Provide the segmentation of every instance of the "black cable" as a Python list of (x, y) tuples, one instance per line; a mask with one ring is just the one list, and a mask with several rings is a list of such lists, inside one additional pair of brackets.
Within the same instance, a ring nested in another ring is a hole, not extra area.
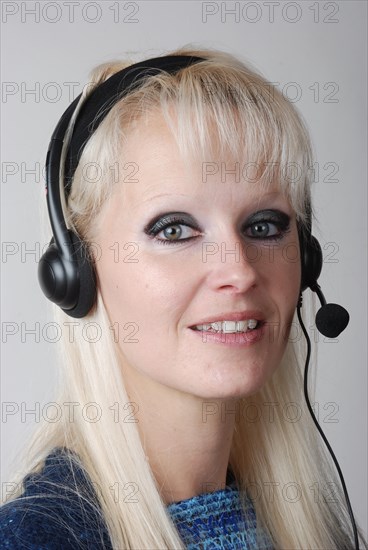
[(317, 421), (309, 401), (307, 387), (308, 389), (308, 373), (311, 350), (311, 343), (300, 314), (300, 310), (302, 303), (302, 297), (301, 295), (297, 308), (297, 315), (307, 343), (307, 354), (304, 373), (304, 393), (308, 409), (316, 426), (326, 445), (333, 459), (339, 474), (347, 505), (353, 527), (355, 546), (355, 550), (360, 550), (357, 531), (352, 509), (346, 487), (342, 472), (334, 453), (329, 443)]

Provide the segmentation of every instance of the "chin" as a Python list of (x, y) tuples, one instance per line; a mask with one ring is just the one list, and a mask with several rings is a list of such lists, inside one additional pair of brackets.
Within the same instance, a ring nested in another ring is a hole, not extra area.
[(197, 389), (195, 393), (198, 397), (205, 399), (222, 400), (237, 400), (248, 397), (257, 393), (264, 385), (267, 381), (267, 377), (263, 376), (259, 379), (250, 381), (244, 380), (235, 384), (232, 380), (223, 381), (218, 384), (214, 384), (205, 388)]

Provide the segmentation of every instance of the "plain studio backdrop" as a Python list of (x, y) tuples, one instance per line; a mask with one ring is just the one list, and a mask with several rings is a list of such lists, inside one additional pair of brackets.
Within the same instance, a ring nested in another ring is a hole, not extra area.
[[(50, 137), (59, 118), (69, 104), (82, 90), (92, 67), (108, 60), (129, 57), (134, 61), (163, 54), (186, 44), (225, 50), (249, 62), (296, 104), (309, 128), (316, 156), (316, 174), (313, 195), (319, 225), (314, 225), (314, 232), (321, 244), (325, 258), (320, 283), (328, 301), (340, 303), (348, 309), (351, 319), (347, 330), (333, 341), (313, 333), (319, 349), (316, 404), (320, 424), (336, 455), (343, 472), (356, 518), (367, 533), (367, 326), (366, 309), (367, 191), (367, 5), (365, 1), (233, 2), (168, 1), (119, 2), (109, 1), (97, 2), (2, 2), (2, 153), (1, 210), (2, 251), (1, 454), (2, 490), (6, 490), (9, 473), (24, 440), (42, 418), (54, 417), (56, 410), (51, 410), (56, 380), (54, 332), (52, 328), (51, 309), (38, 284), (37, 267), (40, 254), (47, 243), (41, 240), (38, 200), (43, 182), (43, 167)], [(319, 488), (326, 498), (333, 497), (327, 488)]]

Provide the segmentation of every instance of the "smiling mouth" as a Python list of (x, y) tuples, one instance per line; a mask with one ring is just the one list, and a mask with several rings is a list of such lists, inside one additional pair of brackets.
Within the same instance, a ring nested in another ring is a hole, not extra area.
[(214, 322), (201, 325), (194, 325), (188, 328), (195, 331), (211, 334), (243, 334), (251, 332), (256, 330), (262, 327), (265, 323), (264, 321), (249, 319), (249, 320), (233, 322), (223, 321)]

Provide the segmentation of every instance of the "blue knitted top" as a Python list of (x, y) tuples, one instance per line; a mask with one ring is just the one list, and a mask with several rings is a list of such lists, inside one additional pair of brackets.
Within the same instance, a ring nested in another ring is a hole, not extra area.
[[(68, 449), (59, 447), (54, 449), (47, 457), (43, 469), (38, 473), (29, 474), (23, 479), (24, 489), (21, 496), (0, 507), (0, 549), (55, 550), (112, 550), (112, 546), (104, 523), (101, 519), (95, 493), (90, 480), (86, 478), (81, 469), (74, 470), (74, 475), (66, 455)], [(167, 505), (167, 509), (186, 547), (190, 550), (241, 550), (272, 550), (273, 546), (263, 530), (256, 530), (256, 518), (252, 502), (247, 496), (247, 506), (245, 516), (242, 510), (240, 498), (232, 472), (228, 470), (227, 484), (225, 489), (203, 494)], [(79, 491), (74, 491), (77, 484)]]

